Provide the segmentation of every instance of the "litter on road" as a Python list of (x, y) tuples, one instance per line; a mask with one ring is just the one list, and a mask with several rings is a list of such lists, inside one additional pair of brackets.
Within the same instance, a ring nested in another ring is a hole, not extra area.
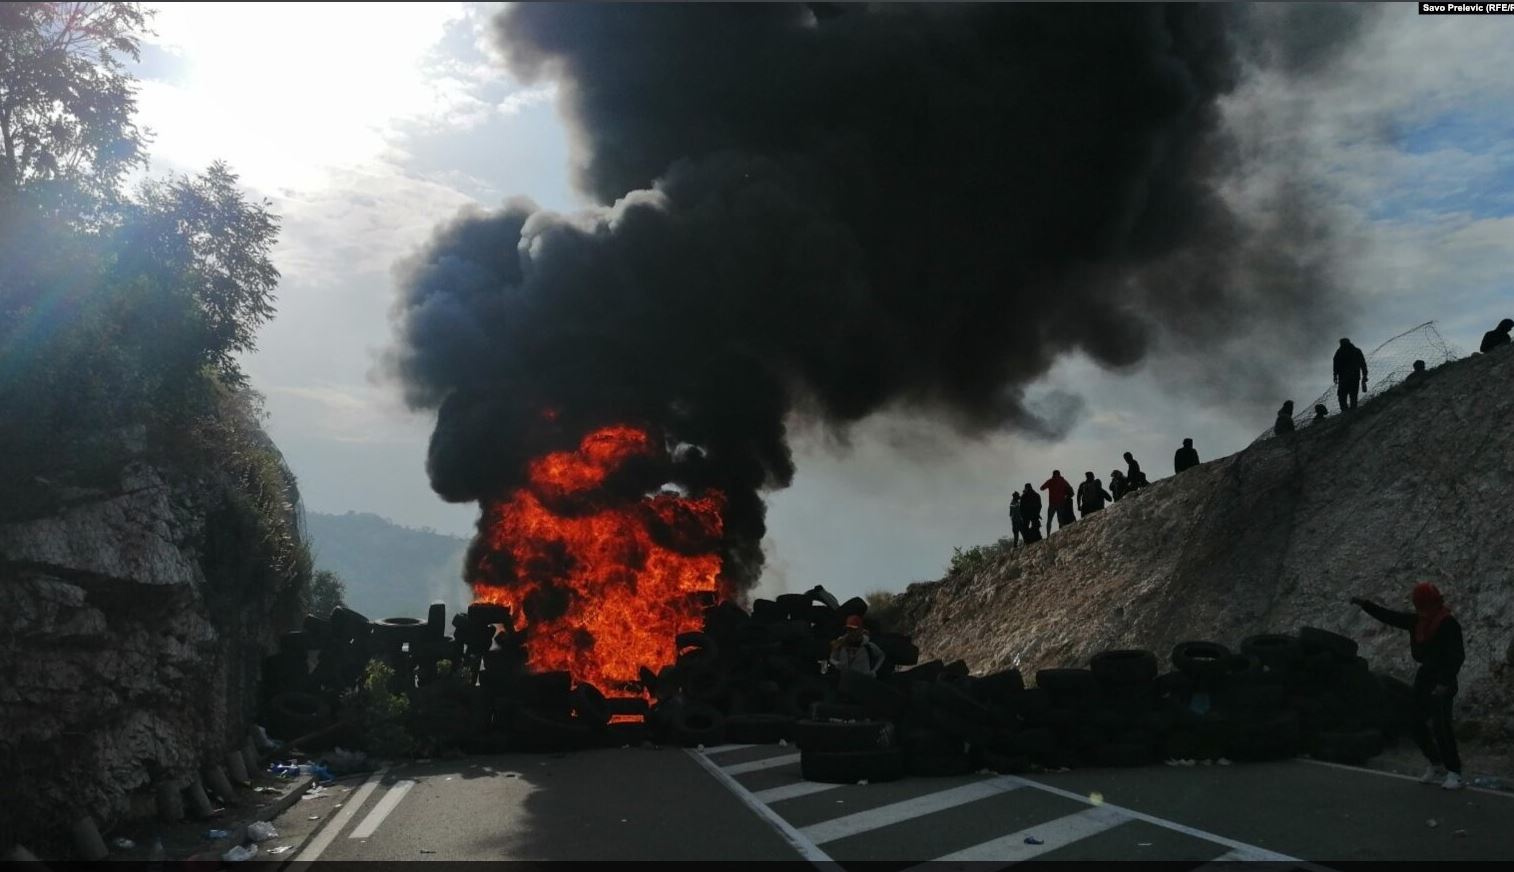
[(280, 846), (269, 849), (268, 853), (272, 855), (276, 855), (284, 853), (292, 849), (292, 846), (286, 846)]
[(230, 835), (228, 831), (223, 829), (211, 829), (206, 832), (205, 838), (212, 840), (217, 840), (226, 838)]
[(121, 850), (129, 850), (135, 848), (135, 844), (132, 840), (122, 837), (120, 837), (113, 840), (111, 844), (114, 847)]
[(275, 828), (268, 821), (256, 821), (248, 826), (247, 833), (247, 837), (254, 842), (260, 842), (275, 838), (279, 835)]
[(1045, 841), (1033, 836), (1027, 836), (1024, 840), (1025, 844), (1034, 845), (1043, 845)]
[(249, 860), (257, 854), (259, 848), (255, 845), (239, 846), (234, 847), (225, 853), (222, 858), (228, 862), (239, 862)]

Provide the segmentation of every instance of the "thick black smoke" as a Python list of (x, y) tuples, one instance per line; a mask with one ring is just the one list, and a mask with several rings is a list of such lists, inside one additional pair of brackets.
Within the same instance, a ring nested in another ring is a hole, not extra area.
[(1052, 4), (790, 6), (515, 4), (498, 16), (494, 34), (518, 80), (553, 80), (575, 136), (576, 183), (607, 208), (564, 217), (516, 200), (495, 214), (467, 213), (441, 228), (426, 249), (402, 267), (394, 365), (414, 406), (440, 410), (427, 464), (434, 488), (447, 500), (493, 499), (520, 483), (525, 460), (607, 422), (632, 421), (703, 449), (670, 473), (680, 484), (721, 486), (731, 497), (729, 568), (736, 583), (754, 582), (761, 567), (762, 490), (786, 486), (795, 472), (784, 433), (787, 414), (799, 410), (839, 427), (894, 403), (939, 413), (965, 433), (1009, 427), (1053, 436), (1059, 426), (1026, 410), (1022, 390), (1068, 351), (1081, 350), (1111, 368), (1136, 364), (1162, 336), (1201, 350), (1269, 324), (1302, 322), (1327, 301), (1308, 285), (1321, 260), (1285, 215), (1252, 226), (1217, 193), (1240, 159), (1221, 128), (1219, 102), (1243, 76), (1233, 7)]

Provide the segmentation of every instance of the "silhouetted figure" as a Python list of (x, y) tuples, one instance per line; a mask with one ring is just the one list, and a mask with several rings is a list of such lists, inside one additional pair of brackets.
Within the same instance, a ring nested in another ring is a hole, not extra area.
[(1199, 464), (1200, 463), (1197, 451), (1193, 446), (1192, 438), (1184, 438), (1183, 446), (1176, 451), (1174, 461), (1175, 472), (1180, 473)]
[(1094, 475), (1093, 471), (1086, 471), (1085, 476), (1085, 481), (1080, 483), (1077, 494), (1078, 505), (1083, 517), (1102, 509), (1107, 501), (1112, 501), (1112, 496), (1104, 490), (1102, 483)]
[(1031, 484), (1027, 482), (1024, 486), (1020, 499), (1020, 509), (1023, 527), (1022, 534), (1026, 543), (1033, 543), (1041, 540), (1040, 522), (1041, 500)]
[(1317, 423), (1327, 417), (1328, 417), (1328, 412), (1327, 407), (1323, 404), (1317, 404), (1314, 409), (1315, 415), (1314, 422)]
[(1149, 483), (1131, 452), (1126, 451), (1123, 456), (1127, 463), (1127, 470), (1125, 484), (1126, 493), (1131, 493), (1144, 487)]
[(1333, 372), (1336, 385), (1339, 405), (1342, 412), (1356, 408), (1359, 390), (1366, 391), (1368, 374), (1364, 353), (1346, 338), (1342, 338), (1338, 349), (1333, 358)]
[(1048, 492), (1046, 532), (1049, 536), (1053, 526), (1053, 517), (1063, 527), (1075, 520), (1072, 503), (1073, 489), (1069, 482), (1061, 476), (1059, 470), (1054, 470), (1051, 478), (1044, 482), (1040, 489)]
[(1291, 433), (1295, 431), (1295, 426), (1293, 420), (1293, 410), (1294, 406), (1293, 401), (1289, 400), (1284, 403), (1277, 414), (1274, 431), (1274, 435), (1282, 435), (1286, 433)]
[(1012, 497), (1009, 509), (1009, 513), (1011, 521), (1013, 540), (1012, 545), (1019, 546), (1023, 528), (1023, 518), (1021, 514), (1021, 497), (1019, 492), (1014, 492)]
[(1431, 764), (1420, 782), (1432, 783), (1443, 778), (1443, 789), (1462, 788), (1461, 765), (1451, 721), (1452, 704), (1458, 689), (1458, 674), (1466, 656), (1461, 625), (1445, 606), (1442, 594), (1433, 584), (1422, 582), (1413, 587), (1411, 598), (1415, 612), (1400, 612), (1387, 609), (1359, 596), (1350, 600), (1380, 622), (1410, 631), (1410, 655), (1419, 665), (1414, 682), (1413, 738)]
[(1480, 352), (1487, 353), (1511, 343), (1510, 331), (1514, 329), (1514, 319), (1506, 319), (1501, 321), (1495, 329), (1485, 334), (1480, 345)]
[(1413, 382), (1422, 378), (1427, 374), (1426, 365), (1423, 360), (1415, 360), (1411, 371), (1405, 378), (1405, 382)]
[(1117, 501), (1124, 496), (1127, 490), (1127, 485), (1124, 474), (1117, 469), (1111, 471), (1111, 479), (1110, 492), (1112, 501)]

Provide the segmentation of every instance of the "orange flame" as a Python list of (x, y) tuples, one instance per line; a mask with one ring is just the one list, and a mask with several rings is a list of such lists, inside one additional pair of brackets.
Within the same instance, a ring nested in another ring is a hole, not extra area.
[[(722, 559), (714, 552), (723, 530), (724, 494), (711, 490), (695, 498), (664, 493), (571, 516), (555, 514), (542, 500), (591, 492), (626, 460), (655, 452), (648, 433), (631, 426), (610, 426), (587, 434), (576, 451), (556, 452), (535, 459), (528, 467), (529, 486), (516, 491), (507, 499), (484, 504), (486, 552), (508, 555), (509, 570), (503, 585), (474, 581), (475, 599), (509, 606), (527, 635), (528, 665), (535, 670), (567, 670), (575, 679), (610, 691), (637, 680), (642, 665), (656, 670), (673, 662), (675, 634), (701, 629), (704, 600), (717, 592)], [(526, 628), (523, 604), (534, 595), (554, 614)]]

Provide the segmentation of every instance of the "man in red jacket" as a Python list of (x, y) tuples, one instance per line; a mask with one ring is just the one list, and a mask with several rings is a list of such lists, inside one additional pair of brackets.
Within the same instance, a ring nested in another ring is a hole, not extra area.
[(1053, 517), (1057, 519), (1063, 527), (1075, 520), (1072, 503), (1073, 488), (1061, 475), (1059, 470), (1054, 470), (1051, 478), (1044, 483), (1040, 489), (1048, 492), (1047, 505), (1047, 534), (1051, 533)]

